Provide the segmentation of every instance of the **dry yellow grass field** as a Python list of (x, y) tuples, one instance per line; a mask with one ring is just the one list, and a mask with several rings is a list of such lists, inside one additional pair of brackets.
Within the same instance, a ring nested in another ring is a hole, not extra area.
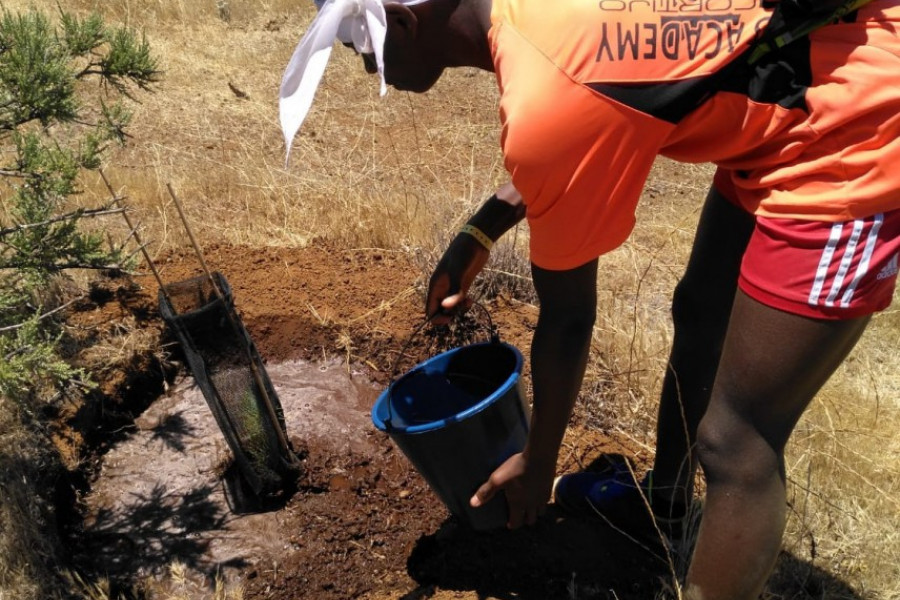
[[(124, 190), (154, 256), (186, 243), (165, 185), (176, 190), (202, 243), (224, 241), (250, 245), (301, 246), (321, 237), (351, 248), (377, 247), (417, 253), (425, 266), (439, 254), (448, 236), (504, 177), (498, 146), (495, 85), (491, 75), (464, 69), (447, 74), (434, 90), (422, 97), (393, 91), (379, 99), (377, 82), (365, 74), (351, 52), (335, 51), (312, 111), (295, 145), (291, 165), (286, 169), (277, 112), (277, 91), (282, 71), (314, 10), (308, 0), (63, 0), (65, 10), (97, 10), (109, 20), (144, 30), (164, 72), (159, 85), (136, 106), (130, 146), (113, 157), (105, 170), (116, 187)], [(900, 599), (900, 354), (900, 313), (893, 307), (876, 318), (860, 344), (801, 421), (788, 448), (790, 518), (783, 545), (799, 564), (777, 576), (802, 579), (812, 565), (846, 582), (860, 599)], [(712, 168), (659, 161), (651, 177), (640, 208), (637, 231), (622, 248), (602, 259), (596, 351), (579, 411), (628, 436), (651, 453), (656, 400), (670, 340), (668, 299), (684, 264)], [(527, 278), (524, 231), (492, 268)], [(57, 0), (2, 0), (3, 9), (20, 10), (32, 6), (54, 13)], [(89, 179), (81, 202), (92, 205), (105, 199), (101, 181)], [(617, 393), (598, 395), (591, 391), (611, 388)]]

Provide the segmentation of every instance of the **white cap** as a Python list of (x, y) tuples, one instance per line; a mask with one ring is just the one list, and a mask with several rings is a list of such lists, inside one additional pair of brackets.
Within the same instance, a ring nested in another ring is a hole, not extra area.
[(383, 2), (394, 2), (407, 5), (419, 4), (430, 0), (314, 0), (319, 12), (296, 48), (283, 76), (280, 91), (280, 120), (286, 146), (286, 164), (289, 159), (293, 140), (309, 112), (314, 96), (325, 70), (335, 40), (353, 45), (358, 53), (374, 54), (381, 83), (380, 94), (384, 95), (387, 89), (384, 79), (383, 49), (386, 32), (386, 18)]

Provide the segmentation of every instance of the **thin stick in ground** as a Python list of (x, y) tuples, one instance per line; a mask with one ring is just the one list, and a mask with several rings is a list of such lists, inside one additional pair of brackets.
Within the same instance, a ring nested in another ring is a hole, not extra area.
[(137, 228), (133, 224), (125, 208), (121, 203), (122, 198), (115, 193), (114, 189), (103, 171), (101, 169), (99, 173), (113, 200), (113, 204), (123, 209), (122, 212), (124, 219), (141, 251), (156, 280), (163, 295), (171, 303), (160, 275), (141, 238)]

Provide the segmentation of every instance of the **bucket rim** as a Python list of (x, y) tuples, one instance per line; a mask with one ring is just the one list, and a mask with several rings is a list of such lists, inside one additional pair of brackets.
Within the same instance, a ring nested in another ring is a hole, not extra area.
[[(379, 395), (371, 411), (372, 421), (376, 428), (390, 434), (419, 434), (438, 430), (470, 418), (486, 409), (520, 379), (524, 361), (523, 355), (519, 349), (509, 343), (501, 341), (486, 341), (454, 348), (434, 356), (418, 364), (395, 380)], [(511, 350), (516, 360), (515, 366), (511, 373), (494, 392), (465, 410), (445, 418), (418, 424), (405, 426), (397, 426), (381, 418), (379, 412), (390, 400), (390, 392), (395, 384), (410, 375), (421, 369), (430, 362), (439, 360), (466, 349), (490, 345), (498, 346)]]

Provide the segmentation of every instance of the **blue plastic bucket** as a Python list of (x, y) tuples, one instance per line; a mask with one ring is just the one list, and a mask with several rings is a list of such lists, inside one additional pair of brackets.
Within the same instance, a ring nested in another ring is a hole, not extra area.
[(372, 410), (372, 419), (375, 426), (388, 434), (451, 512), (479, 531), (501, 527), (507, 523), (506, 497), (501, 493), (485, 505), (476, 509), (469, 506), (471, 496), (507, 458), (523, 450), (528, 434), (530, 414), (521, 380), (523, 357), (516, 348), (506, 343), (492, 341), (455, 348), (421, 363), (395, 381), (379, 396)]

